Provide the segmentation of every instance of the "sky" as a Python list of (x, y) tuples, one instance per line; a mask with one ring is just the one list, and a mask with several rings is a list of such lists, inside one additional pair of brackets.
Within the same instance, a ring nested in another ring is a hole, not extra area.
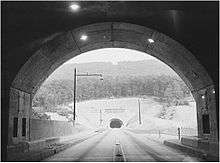
[(119, 62), (124, 61), (138, 61), (150, 59), (156, 59), (155, 57), (151, 56), (146, 53), (134, 50), (127, 49), (121, 48), (107, 48), (103, 49), (100, 49), (86, 52), (71, 59), (64, 64), (78, 63), (82, 63), (97, 62), (113, 62), (111, 63), (115, 65)]

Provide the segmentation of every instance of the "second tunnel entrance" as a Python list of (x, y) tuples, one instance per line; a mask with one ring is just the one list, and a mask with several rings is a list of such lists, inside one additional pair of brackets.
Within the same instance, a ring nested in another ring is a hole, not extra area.
[(114, 118), (115, 119), (111, 119), (110, 122), (110, 128), (121, 128), (123, 124), (123, 123), (120, 119)]

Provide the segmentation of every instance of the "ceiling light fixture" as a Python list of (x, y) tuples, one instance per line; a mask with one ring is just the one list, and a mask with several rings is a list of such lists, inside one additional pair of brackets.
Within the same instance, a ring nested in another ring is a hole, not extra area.
[(82, 36), (81, 34), (80, 40), (85, 41), (88, 39), (88, 36), (84, 34)]
[(79, 4), (73, 3), (75, 4), (70, 5), (70, 8), (74, 11), (78, 11), (80, 8)]
[(154, 43), (154, 40), (150, 38), (148, 40), (149, 43)]

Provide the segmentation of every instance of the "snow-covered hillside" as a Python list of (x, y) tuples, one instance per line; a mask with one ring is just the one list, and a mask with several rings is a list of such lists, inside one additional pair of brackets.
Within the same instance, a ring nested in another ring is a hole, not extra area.
[[(111, 118), (118, 118), (122, 120), (124, 124), (124, 126), (135, 129), (140, 130), (157, 132), (158, 131), (170, 133), (175, 133), (178, 127), (189, 130), (186, 134), (196, 135), (197, 127), (196, 110), (196, 106), (194, 100), (190, 99), (189, 105), (185, 105), (168, 107), (164, 107), (163, 103), (159, 102), (153, 97), (148, 96), (144, 98), (135, 98), (137, 97), (129, 98), (118, 98), (106, 99), (92, 100), (80, 102), (76, 104), (76, 122), (84, 125), (90, 128), (92, 127), (96, 128), (101, 126), (104, 127), (108, 127)], [(61, 120), (68, 121), (68, 119), (59, 115), (56, 113), (45, 113), (51, 116), (52, 120)], [(140, 102), (141, 120), (142, 124), (140, 126), (139, 121), (138, 112), (139, 108), (138, 99)], [(72, 108), (71, 104), (67, 107)], [(68, 116), (72, 117), (72, 113)], [(161, 116), (162, 112), (165, 115)], [(100, 119), (102, 120), (100, 124)]]
[[(159, 132), (175, 135), (177, 131), (178, 126), (181, 130), (182, 135), (196, 136), (197, 134), (197, 119), (196, 104), (194, 101), (190, 100), (189, 105), (174, 106), (168, 107), (164, 107), (159, 103), (158, 102), (156, 106), (154, 101), (150, 104), (148, 104), (148, 107), (151, 108), (150, 110), (146, 109), (148, 111), (143, 112), (142, 117), (142, 125), (138, 124), (138, 117), (136, 117), (135, 121), (134, 119), (132, 124), (131, 122), (128, 127), (139, 130), (142, 130), (147, 131), (152, 133)], [(152, 108), (156, 109), (153, 111), (151, 110)], [(165, 114), (161, 116), (160, 117), (161, 113)], [(151, 112), (156, 114), (150, 114), (152, 113)]]

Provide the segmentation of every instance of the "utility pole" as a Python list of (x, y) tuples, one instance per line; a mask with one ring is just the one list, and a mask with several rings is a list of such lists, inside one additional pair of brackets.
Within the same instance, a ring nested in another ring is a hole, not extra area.
[(74, 100), (73, 98), (74, 103), (73, 107), (74, 105), (73, 114), (73, 126), (75, 126), (75, 122), (76, 112), (76, 67), (74, 70), (74, 98), (73, 96)]
[(138, 99), (138, 103), (139, 109), (138, 110), (139, 120), (139, 124), (141, 124), (141, 116), (140, 103), (140, 99)]
[(178, 140), (182, 139), (181, 138), (180, 131), (180, 127), (178, 127), (177, 131), (178, 129)]
[(83, 74), (77, 74), (76, 68), (74, 68), (74, 81), (73, 88), (74, 92), (73, 90), (73, 97), (74, 95), (73, 100), (74, 104), (73, 105), (74, 109), (73, 107), (73, 126), (75, 126), (76, 114), (76, 84), (77, 76), (85, 76), (83, 77), (88, 76), (97, 76), (101, 77), (100, 80), (103, 80), (102, 75), (103, 74), (87, 74), (89, 73)]
[(100, 108), (100, 127), (102, 124), (102, 120), (103, 122), (102, 117), (102, 110)]

